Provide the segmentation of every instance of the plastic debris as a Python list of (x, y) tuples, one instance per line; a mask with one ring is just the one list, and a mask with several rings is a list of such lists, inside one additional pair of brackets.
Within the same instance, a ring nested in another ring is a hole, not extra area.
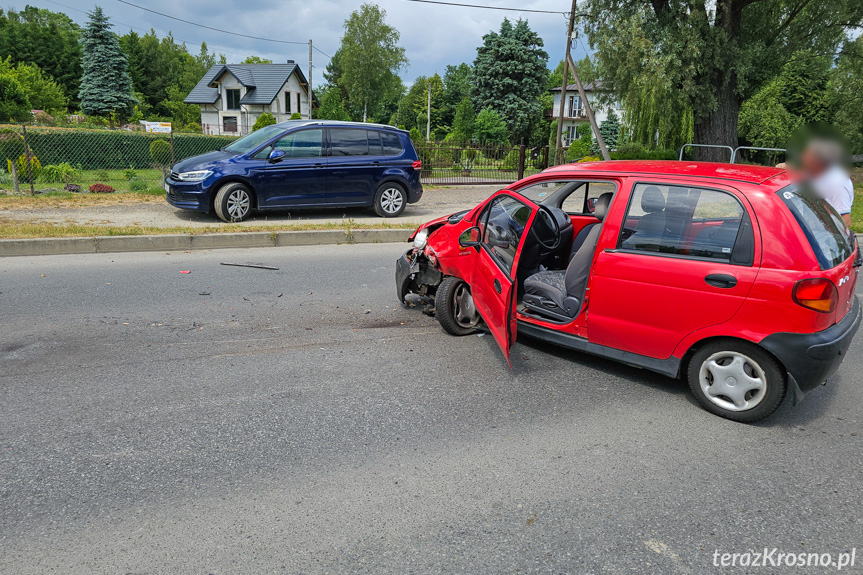
[(183, 274), (189, 274), (192, 272), (189, 270), (181, 270), (180, 273)]
[(275, 270), (279, 270), (279, 267), (268, 266), (263, 264), (247, 263), (235, 263), (221, 262), (220, 266), (221, 265), (227, 266), (244, 267), (254, 268), (258, 269)]

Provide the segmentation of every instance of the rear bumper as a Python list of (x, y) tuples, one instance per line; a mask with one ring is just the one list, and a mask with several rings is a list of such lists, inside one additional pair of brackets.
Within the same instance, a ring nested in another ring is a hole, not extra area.
[(423, 192), (423, 186), (418, 180), (417, 183), (413, 185), (409, 186), (408, 193), (408, 204), (417, 203), (422, 198)]
[(855, 295), (852, 307), (841, 321), (823, 331), (805, 334), (795, 333), (776, 333), (765, 338), (759, 344), (775, 355), (788, 371), (793, 397), (795, 403), (805, 394), (825, 382), (827, 378), (838, 369), (851, 342), (861, 323), (861, 304)]

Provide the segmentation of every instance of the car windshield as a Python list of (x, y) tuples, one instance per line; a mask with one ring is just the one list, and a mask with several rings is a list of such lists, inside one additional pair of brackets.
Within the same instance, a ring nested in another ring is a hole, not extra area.
[(830, 269), (838, 265), (850, 257), (852, 250), (847, 229), (840, 215), (823, 199), (816, 197), (812, 192), (805, 188), (798, 189), (793, 184), (777, 192), (802, 228), (818, 260), (820, 267), (824, 270)]
[(275, 125), (271, 125), (260, 129), (246, 136), (240, 138), (224, 148), (226, 151), (238, 154), (246, 154), (256, 149), (281, 133), (286, 129), (282, 126)]

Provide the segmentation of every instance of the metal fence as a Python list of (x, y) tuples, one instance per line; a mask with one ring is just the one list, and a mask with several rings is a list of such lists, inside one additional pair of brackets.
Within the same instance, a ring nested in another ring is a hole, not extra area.
[(158, 134), (120, 130), (90, 130), (70, 128), (46, 128), (15, 125), (0, 125), (0, 151), (4, 160), (0, 160), (0, 190), (11, 191), (17, 186), (22, 192), (35, 191), (88, 191), (93, 186), (101, 184), (100, 191), (137, 191), (161, 188), (164, 175), (171, 165), (185, 158), (217, 150), (233, 142), (235, 137), (180, 133), (172, 134)]
[[(173, 164), (189, 157), (217, 150), (234, 141), (235, 137), (185, 133), (164, 134), (100, 129), (53, 128), (13, 125), (0, 125), (0, 179), (0, 190), (27, 192), (72, 191), (156, 191), (161, 188), (164, 176)], [(456, 185), (507, 184), (545, 169), (549, 164), (549, 147), (531, 148), (521, 145), (488, 145), (472, 143), (419, 142), (416, 147), (423, 165), (422, 180), (425, 185)]]
[(543, 170), (549, 165), (549, 147), (531, 148), (525, 146), (446, 142), (424, 142), (414, 143), (423, 166), (422, 183), (432, 185), (462, 185), (507, 184)]

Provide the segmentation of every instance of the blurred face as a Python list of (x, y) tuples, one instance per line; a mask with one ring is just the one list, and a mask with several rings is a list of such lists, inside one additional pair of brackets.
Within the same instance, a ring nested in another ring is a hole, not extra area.
[(803, 152), (801, 159), (801, 168), (805, 175), (811, 178), (819, 176), (828, 166), (816, 154), (813, 150), (808, 149)]

